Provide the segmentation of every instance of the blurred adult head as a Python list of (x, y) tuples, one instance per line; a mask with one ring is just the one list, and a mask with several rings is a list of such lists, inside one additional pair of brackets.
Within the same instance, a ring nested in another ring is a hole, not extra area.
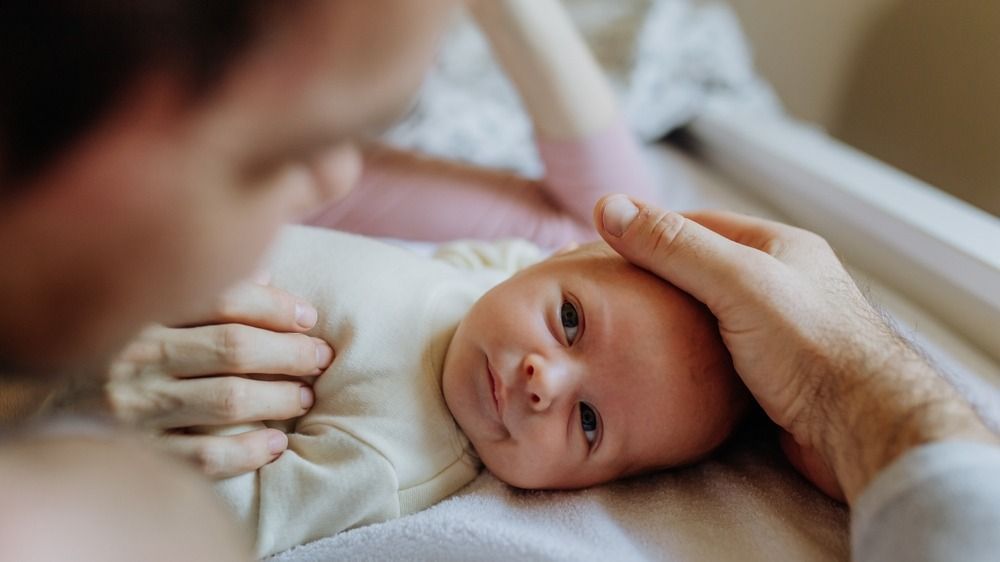
[[(405, 105), (429, 61), (449, 0), (216, 0), (208, 2), (197, 0), (37, 0), (3, 3), (0, 12), (0, 184), (0, 371), (45, 369), (102, 357), (149, 320), (175, 321), (200, 308), (222, 287), (250, 271), (279, 225), (344, 187), (311, 181), (306, 166), (316, 150), (325, 148), (324, 166), (342, 166), (341, 182), (351, 183), (358, 164), (350, 144), (357, 135), (387, 122)], [(339, 147), (341, 158), (330, 158), (330, 146)]]

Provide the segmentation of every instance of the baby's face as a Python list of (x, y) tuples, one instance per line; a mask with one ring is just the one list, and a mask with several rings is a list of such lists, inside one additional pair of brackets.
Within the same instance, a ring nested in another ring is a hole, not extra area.
[(516, 275), (484, 295), (460, 324), (448, 350), (443, 373), (444, 396), (451, 411), (486, 466), (501, 480), (522, 488), (579, 488), (652, 469), (687, 463), (707, 453), (727, 437), (740, 414), (746, 401), (710, 313), (678, 289), (627, 263), (604, 247), (593, 246), (540, 263)]

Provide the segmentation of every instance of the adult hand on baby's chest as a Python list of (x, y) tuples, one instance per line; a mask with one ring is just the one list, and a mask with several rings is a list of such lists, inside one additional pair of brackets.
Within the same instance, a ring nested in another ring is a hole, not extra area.
[(198, 433), (210, 432), (212, 427), (265, 420), (280, 420), (303, 415), (314, 402), (309, 377), (319, 374), (333, 360), (334, 351), (324, 340), (302, 334), (316, 322), (317, 314), (312, 306), (282, 290), (257, 283), (244, 282), (219, 298), (215, 311), (188, 328), (149, 327), (114, 360), (105, 392), (112, 413), (119, 419), (155, 432), (168, 449), (192, 460), (212, 477), (225, 477), (257, 469), (278, 456), (288, 443), (284, 434), (274, 429), (262, 429), (231, 436), (197, 435), (185, 428), (200, 426)]

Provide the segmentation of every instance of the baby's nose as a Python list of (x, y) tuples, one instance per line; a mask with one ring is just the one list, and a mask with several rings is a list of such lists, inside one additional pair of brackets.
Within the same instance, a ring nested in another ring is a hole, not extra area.
[(529, 405), (534, 410), (540, 412), (546, 410), (557, 400), (559, 396), (568, 391), (572, 381), (572, 377), (567, 368), (562, 362), (549, 359), (533, 353), (526, 356), (523, 363), (523, 374), (526, 379), (525, 388)]

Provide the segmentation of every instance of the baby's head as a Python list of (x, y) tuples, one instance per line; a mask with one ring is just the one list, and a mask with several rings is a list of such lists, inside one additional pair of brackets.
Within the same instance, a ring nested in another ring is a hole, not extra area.
[(749, 399), (733, 370), (714, 318), (701, 304), (666, 282), (628, 263), (601, 242), (548, 259), (519, 273), (482, 296), (460, 324), (448, 350), (443, 372), (443, 389), (447, 405), (488, 469), (502, 480), (517, 487), (554, 489), (584, 487), (647, 471), (689, 463), (707, 454), (730, 435)]

